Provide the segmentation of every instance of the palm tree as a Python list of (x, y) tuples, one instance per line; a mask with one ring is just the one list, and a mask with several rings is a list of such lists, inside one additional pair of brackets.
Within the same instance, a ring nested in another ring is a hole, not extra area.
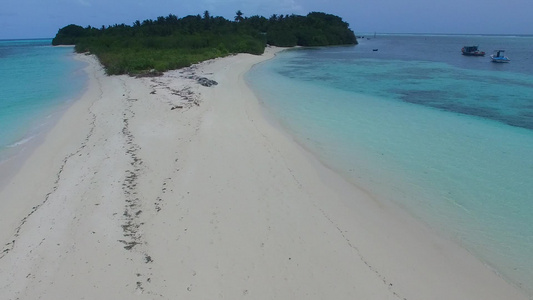
[(242, 15), (244, 14), (239, 10), (236, 12), (235, 21), (237, 22), (241, 22), (243, 19)]
[(206, 10), (205, 10), (203, 19), (204, 23), (204, 27), (205, 29), (209, 29), (210, 27), (210, 21), (211, 17), (209, 12)]

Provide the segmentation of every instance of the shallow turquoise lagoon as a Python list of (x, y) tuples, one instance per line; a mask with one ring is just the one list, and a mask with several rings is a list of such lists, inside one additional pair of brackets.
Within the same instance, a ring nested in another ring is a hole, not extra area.
[[(533, 37), (455, 36), (379, 36), (370, 40), (362, 40), (359, 46), (293, 50), (283, 52), (274, 59), (253, 68), (247, 75), (248, 81), (268, 111), (302, 144), (350, 181), (371, 191), (375, 196), (395, 203), (436, 230), (458, 242), (509, 280), (532, 294), (533, 290), (533, 154), (533, 59)], [(492, 48), (505, 48), (513, 62), (506, 65), (495, 65), (486, 57), (463, 57), (459, 49), (468, 44), (478, 44), (489, 53)]]
[(1, 130), (0, 139), (0, 162), (15, 153), (28, 142), (35, 138), (48, 124), (54, 120), (54, 115), (70, 102), (82, 93), (86, 80), (86, 74), (82, 71), (84, 64), (74, 59), (73, 48), (67, 47), (58, 48), (51, 46), (51, 40), (0, 40), (0, 126)]

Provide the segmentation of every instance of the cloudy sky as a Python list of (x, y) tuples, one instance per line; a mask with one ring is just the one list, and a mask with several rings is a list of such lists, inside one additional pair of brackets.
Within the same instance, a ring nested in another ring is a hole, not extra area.
[(130, 25), (136, 20), (154, 19), (160, 16), (166, 16), (171, 13), (180, 16), (201, 14), (207, 9), (212, 16), (221, 16), (232, 20), (237, 10), (241, 10), (245, 16), (259, 15), (268, 17), (274, 14), (297, 14), (304, 15), (312, 11), (320, 11), (335, 14), (342, 17), (356, 33), (463, 33), (506, 34), (533, 34), (533, 0), (361, 0), (171, 0), (2, 0), (0, 7), (0, 39), (54, 37), (60, 27), (70, 24), (98, 27), (123, 23)]

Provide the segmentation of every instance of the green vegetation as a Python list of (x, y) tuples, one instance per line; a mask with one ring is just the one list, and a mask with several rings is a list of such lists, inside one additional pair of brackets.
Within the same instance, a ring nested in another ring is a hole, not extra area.
[(263, 54), (266, 44), (285, 47), (298, 46), (319, 46), (353, 44), (357, 43), (354, 33), (348, 28), (348, 24), (339, 17), (325, 13), (313, 12), (306, 16), (290, 15), (273, 15), (269, 19), (260, 16), (244, 17), (240, 10), (236, 12), (235, 21), (230, 21), (220, 17), (212, 17), (207, 10), (202, 16), (188, 16), (181, 18), (171, 14), (166, 17), (159, 17), (155, 20), (135, 21), (132, 26), (121, 24), (99, 28), (70, 25), (60, 29), (52, 42), (53, 45), (75, 45), (75, 50), (80, 53), (87, 52), (95, 54), (106, 69), (108, 74), (139, 74), (153, 69), (163, 71), (185, 67), (198, 62), (235, 53)]

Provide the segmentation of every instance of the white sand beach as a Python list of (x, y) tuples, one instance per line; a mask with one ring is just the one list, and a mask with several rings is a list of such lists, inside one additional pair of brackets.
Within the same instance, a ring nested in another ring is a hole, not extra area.
[[(280, 48), (268, 48), (263, 56), (241, 54), (205, 62), (186, 69), (167, 72), (163, 77), (135, 78), (124, 76), (107, 76), (93, 56), (78, 55), (87, 62), (90, 84), (84, 96), (73, 104), (0, 192), (0, 299), (410, 299), (528, 299), (518, 288), (511, 285), (461, 247), (440, 237), (398, 208), (374, 198), (327, 168), (266, 117), (257, 98), (244, 82), (243, 75), (255, 64), (273, 57)], [(219, 85), (204, 87), (197, 83), (197, 76), (215, 80)]]

